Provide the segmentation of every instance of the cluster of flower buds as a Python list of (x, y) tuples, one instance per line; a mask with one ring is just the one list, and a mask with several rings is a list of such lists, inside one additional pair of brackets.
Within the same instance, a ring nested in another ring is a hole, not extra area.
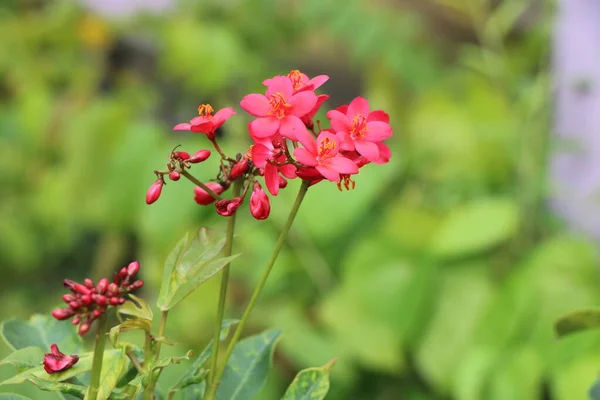
[(69, 369), (79, 361), (79, 356), (75, 355), (66, 355), (61, 352), (56, 344), (51, 344), (51, 352), (44, 354), (44, 358), (42, 363), (45, 370), (48, 374), (58, 373)]
[(123, 304), (125, 300), (124, 296), (131, 291), (141, 288), (144, 283), (142, 280), (134, 280), (135, 275), (139, 272), (140, 266), (138, 262), (134, 261), (127, 266), (122, 268), (115, 276), (111, 283), (107, 278), (100, 279), (96, 285), (91, 279), (85, 279), (82, 284), (66, 279), (64, 281), (64, 286), (72, 292), (62, 296), (63, 301), (67, 303), (68, 307), (54, 310), (51, 315), (58, 320), (65, 320), (73, 317), (72, 321), (73, 325), (79, 325), (79, 334), (83, 335), (89, 331), (93, 321), (103, 315), (109, 308)]
[[(227, 157), (217, 145), (215, 132), (227, 119), (235, 114), (232, 108), (225, 108), (213, 114), (213, 108), (209, 105), (201, 105), (198, 110), (200, 115), (189, 122), (176, 125), (174, 130), (186, 130), (205, 134), (221, 156), (221, 167), (215, 181), (195, 188), (195, 201), (201, 205), (215, 204), (217, 212), (224, 216), (233, 215), (243, 202), (248, 191), (251, 187), (250, 212), (257, 219), (266, 219), (270, 212), (269, 198), (258, 181), (259, 177), (264, 178), (264, 183), (271, 195), (276, 196), (281, 188), (285, 188), (289, 179), (299, 178), (312, 184), (325, 180), (336, 182), (340, 190), (354, 188), (356, 182), (350, 177), (359, 173), (359, 169), (370, 163), (379, 164), (387, 163), (391, 157), (391, 151), (384, 141), (393, 135), (388, 114), (380, 110), (372, 111), (366, 98), (358, 97), (347, 105), (343, 105), (326, 113), (330, 126), (322, 129), (320, 121), (313, 122), (315, 116), (329, 96), (324, 94), (318, 95), (314, 92), (330, 78), (323, 74), (311, 79), (295, 69), (287, 75), (276, 76), (262, 82), (266, 87), (265, 94), (256, 93), (245, 96), (240, 103), (241, 108), (256, 118), (248, 124), (249, 135), (254, 143), (243, 156), (239, 153), (236, 158)], [(191, 165), (181, 156), (182, 152), (171, 152), (167, 171), (155, 171), (159, 179), (147, 191), (147, 204), (157, 201), (166, 175), (172, 180), (178, 180), (181, 172)], [(235, 181), (242, 181), (241, 195), (222, 200), (221, 196)]]

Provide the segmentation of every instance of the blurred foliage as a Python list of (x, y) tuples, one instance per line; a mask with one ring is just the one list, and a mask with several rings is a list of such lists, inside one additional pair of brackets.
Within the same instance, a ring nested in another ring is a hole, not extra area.
[[(334, 185), (321, 184), (312, 188), (252, 319), (251, 333), (272, 326), (283, 329), (273, 373), (258, 399), (278, 399), (300, 369), (321, 365), (338, 356), (328, 399), (455, 399), (459, 400), (584, 399), (600, 367), (600, 337), (593, 330), (554, 341), (553, 320), (572, 309), (599, 305), (597, 257), (593, 243), (563, 231), (545, 208), (550, 106), (548, 46), (552, 16), (546, 6), (525, 10), (530, 2), (458, 0), (387, 2), (306, 0), (301, 2), (181, 0), (170, 12), (109, 20), (68, 2), (4, 1), (0, 5), (0, 265), (4, 273), (0, 294), (2, 319), (48, 311), (58, 302), (62, 279), (105, 275), (134, 259), (141, 260), (146, 299), (156, 299), (164, 259), (183, 233), (201, 225), (223, 230), (223, 220), (209, 207), (201, 208), (192, 201), (193, 189), (187, 182), (169, 183), (160, 201), (148, 208), (143, 194), (175, 145), (191, 152), (208, 145), (202, 136), (172, 132), (170, 127), (193, 116), (197, 104), (210, 102), (217, 108), (234, 105), (266, 77), (298, 68), (311, 75), (326, 73), (332, 77), (323, 89), (331, 94), (330, 107), (364, 94), (376, 108), (389, 111), (395, 131), (392, 162), (380, 168), (364, 168), (353, 191), (340, 193)], [(258, 223), (241, 212), (236, 250), (244, 255), (233, 264), (229, 316), (238, 316), (281, 227), (296, 190), (291, 186), (272, 201), (272, 219)], [(181, 344), (164, 350), (175, 355), (190, 347), (202, 349), (210, 337), (217, 293), (216, 282), (209, 282), (170, 315), (168, 335)], [(241, 112), (221, 131), (224, 148), (232, 154), (247, 148), (246, 117)], [(185, 362), (163, 373), (163, 389), (171, 387), (188, 366)], [(208, 162), (193, 170), (201, 178), (210, 178), (217, 164)], [(26, 384), (10, 388), (31, 396), (35, 388)], [(12, 372), (2, 366), (0, 380)]]

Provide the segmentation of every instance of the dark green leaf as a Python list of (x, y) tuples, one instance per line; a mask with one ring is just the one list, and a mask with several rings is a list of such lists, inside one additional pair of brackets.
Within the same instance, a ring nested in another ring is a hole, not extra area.
[(590, 399), (593, 400), (600, 400), (600, 379), (596, 379), (596, 380), (593, 385), (590, 389), (589, 394)]
[(31, 317), (29, 321), (24, 321), (17, 319), (8, 320), (3, 322), (0, 328), (0, 332), (5, 342), (12, 348), (16, 350), (27, 347), (34, 346), (38, 347), (48, 352), (52, 344), (57, 344), (62, 352), (66, 354), (74, 354), (82, 351), (83, 345), (81, 338), (77, 335), (72, 325), (64, 321), (59, 321), (50, 316), (36, 314)]
[(555, 328), (556, 332), (560, 337), (588, 329), (600, 328), (600, 308), (591, 308), (575, 311), (560, 318), (555, 324)]
[(286, 391), (282, 399), (283, 400), (320, 400), (324, 399), (329, 389), (329, 375), (335, 363), (336, 359), (334, 359), (322, 367), (304, 369), (298, 373)]
[(44, 351), (37, 347), (28, 347), (17, 350), (9, 355), (1, 361), (0, 360), (0, 365), (9, 364), (14, 365), (18, 372), (22, 372), (29, 369), (39, 366), (42, 362), (44, 357)]
[(78, 398), (84, 398), (85, 393), (86, 389), (85, 386), (61, 382), (50, 381), (31, 375), (27, 379), (40, 389), (44, 391), (57, 392), (74, 396)]
[(225, 234), (205, 228), (201, 228), (196, 235), (192, 236), (186, 234), (169, 254), (165, 263), (160, 293), (157, 302), (157, 306), (164, 311), (168, 310), (178, 303), (203, 283), (216, 274), (227, 264), (240, 255), (221, 258), (217, 257), (225, 245)]
[(30, 398), (23, 396), (19, 394), (9, 393), (0, 393), (0, 400), (31, 400)]
[(269, 330), (260, 334), (246, 338), (238, 343), (234, 349), (230, 358), (225, 368), (224, 373), (217, 391), (217, 400), (249, 400), (259, 392), (265, 383), (270, 369), (274, 350), (277, 341), (281, 334), (281, 330)]

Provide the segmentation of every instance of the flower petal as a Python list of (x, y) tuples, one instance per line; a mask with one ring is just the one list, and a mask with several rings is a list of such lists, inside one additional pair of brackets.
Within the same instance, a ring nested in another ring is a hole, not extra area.
[(308, 82), (312, 85), (313, 85), (313, 90), (318, 88), (324, 84), (329, 78), (329, 76), (325, 75), (320, 75), (313, 78)]
[(215, 124), (217, 124), (222, 125), (227, 119), (236, 114), (233, 108), (229, 107), (228, 107), (218, 111), (214, 116)]
[(389, 123), (389, 115), (385, 112), (381, 110), (375, 110), (371, 112), (367, 118), (367, 122), (378, 121), (382, 122)]
[(370, 108), (367, 100), (362, 97), (356, 97), (349, 105), (346, 114), (350, 120), (358, 115), (362, 115), (366, 117), (370, 114)]
[(315, 167), (318, 171), (320, 173), (327, 179), (333, 182), (338, 182), (340, 181), (340, 177), (338, 172), (332, 167), (328, 165), (319, 165)]
[(355, 150), (354, 142), (351, 137), (349, 133), (344, 131), (340, 131), (336, 133), (336, 136), (338, 140), (339, 148), (342, 151), (351, 151)]
[(382, 142), (377, 142), (379, 143), (376, 143), (379, 149), (379, 156), (376, 160), (372, 161), (376, 164), (383, 164), (388, 163), (390, 159), (392, 154), (390, 149), (387, 145)]
[(377, 160), (379, 156), (379, 148), (375, 143), (364, 140), (355, 140), (354, 144), (355, 144), (356, 151), (366, 158), (367, 160), (372, 161)]
[(272, 149), (269, 149), (268, 147), (261, 144), (256, 144), (252, 146), (251, 154), (253, 163), (259, 168), (264, 168), (267, 162), (267, 159), (271, 158), (273, 154)]
[(317, 98), (316, 94), (312, 91), (304, 91), (297, 93), (289, 98), (289, 104), (292, 106), (290, 110), (291, 114), (296, 116), (301, 117), (311, 112), (317, 103)]
[(305, 148), (299, 147), (295, 149), (294, 150), (294, 156), (298, 162), (299, 162), (307, 166), (316, 166), (318, 163), (316, 159), (315, 155)]
[(259, 94), (250, 94), (245, 96), (240, 103), (240, 106), (250, 114), (254, 116), (261, 117), (267, 116), (272, 107), (267, 97), (263, 95)]
[(302, 121), (299, 117), (290, 115), (283, 118), (281, 121), (279, 129), (279, 133), (284, 137), (294, 141), (305, 141), (309, 137), (311, 137), (310, 133), (307, 131), (306, 127)]
[(296, 173), (297, 167), (292, 164), (288, 164), (284, 165), (278, 167), (279, 171), (285, 178), (292, 179), (296, 177)]
[(264, 174), (265, 184), (270, 192), (273, 196), (277, 196), (279, 189), (279, 177), (278, 168), (271, 164), (267, 164), (264, 169)]
[(345, 157), (338, 155), (328, 160), (327, 164), (341, 174), (354, 174), (358, 173), (358, 166), (351, 160)]
[(332, 110), (327, 112), (326, 116), (330, 121), (331, 127), (333, 131), (338, 132), (343, 131), (348, 132), (352, 125), (350, 120), (345, 115), (340, 112), (336, 110)]
[(181, 124), (177, 124), (173, 129), (174, 130), (190, 130), (191, 126), (191, 124), (189, 123), (179, 123)]
[(250, 133), (253, 137), (260, 138), (264, 138), (269, 137), (275, 134), (279, 130), (280, 126), (280, 120), (274, 117), (263, 117), (253, 120), (249, 125), (249, 129)]
[(287, 76), (276, 76), (273, 78), (264, 82), (268, 82), (268, 85), (266, 93), (268, 97), (279, 92), (286, 100), (290, 98), (294, 92), (292, 83)]
[(384, 122), (377, 121), (367, 122), (367, 130), (364, 136), (364, 139), (370, 141), (375, 142), (379, 142), (384, 140), (392, 136), (393, 132), (391, 126)]

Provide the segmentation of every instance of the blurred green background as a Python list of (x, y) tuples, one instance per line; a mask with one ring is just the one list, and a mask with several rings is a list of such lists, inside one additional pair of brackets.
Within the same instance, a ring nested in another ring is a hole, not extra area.
[[(332, 78), (320, 91), (332, 95), (326, 107), (335, 107), (363, 94), (376, 109), (388, 110), (396, 135), (389, 141), (394, 155), (390, 164), (362, 168), (355, 190), (339, 192), (335, 184), (321, 183), (310, 190), (287, 244), (253, 315), (248, 333), (274, 326), (285, 330), (275, 356), (275, 367), (259, 399), (278, 399), (298, 370), (337, 358), (329, 399), (583, 400), (600, 367), (600, 337), (594, 331), (556, 341), (551, 323), (571, 309), (599, 304), (596, 246), (589, 239), (569, 234), (547, 209), (546, 165), (551, 154), (549, 49), (553, 12), (543, 1), (430, 0), (178, 1), (167, 10), (128, 17), (103, 15), (69, 1), (2, 0), (0, 6), (0, 214), (1, 319), (47, 313), (60, 304), (62, 278), (104, 277), (135, 258), (142, 263), (143, 296), (152, 303), (157, 296), (164, 257), (185, 232), (203, 225), (224, 230), (224, 220), (210, 208), (193, 203), (193, 186), (186, 181), (168, 183), (159, 202), (147, 207), (143, 198), (157, 168), (163, 168), (171, 149), (179, 144), (189, 153), (209, 145), (204, 136), (172, 131), (172, 126), (193, 117), (199, 104), (209, 102), (217, 109), (232, 105), (239, 113), (223, 127), (221, 141), (228, 153), (243, 152), (249, 143), (246, 128), (249, 117), (238, 107), (242, 95), (262, 90), (262, 79), (298, 68), (310, 76), (325, 73)], [(241, 313), (291, 205), (297, 181), (272, 200), (272, 218), (255, 222), (242, 207), (235, 250), (245, 255), (234, 263), (227, 314), (233, 318)], [(168, 336), (179, 345), (165, 350), (175, 355), (202, 348), (211, 336), (218, 282), (206, 284), (169, 315)], [(0, 389), (21, 392), (35, 399), (56, 398), (25, 385)], [(215, 176), (216, 159), (191, 171), (204, 180)], [(168, 388), (187, 365), (168, 368), (159, 383)], [(10, 366), (2, 366), (0, 378), (12, 374)], [(0, 356), (10, 351), (2, 344)]]

